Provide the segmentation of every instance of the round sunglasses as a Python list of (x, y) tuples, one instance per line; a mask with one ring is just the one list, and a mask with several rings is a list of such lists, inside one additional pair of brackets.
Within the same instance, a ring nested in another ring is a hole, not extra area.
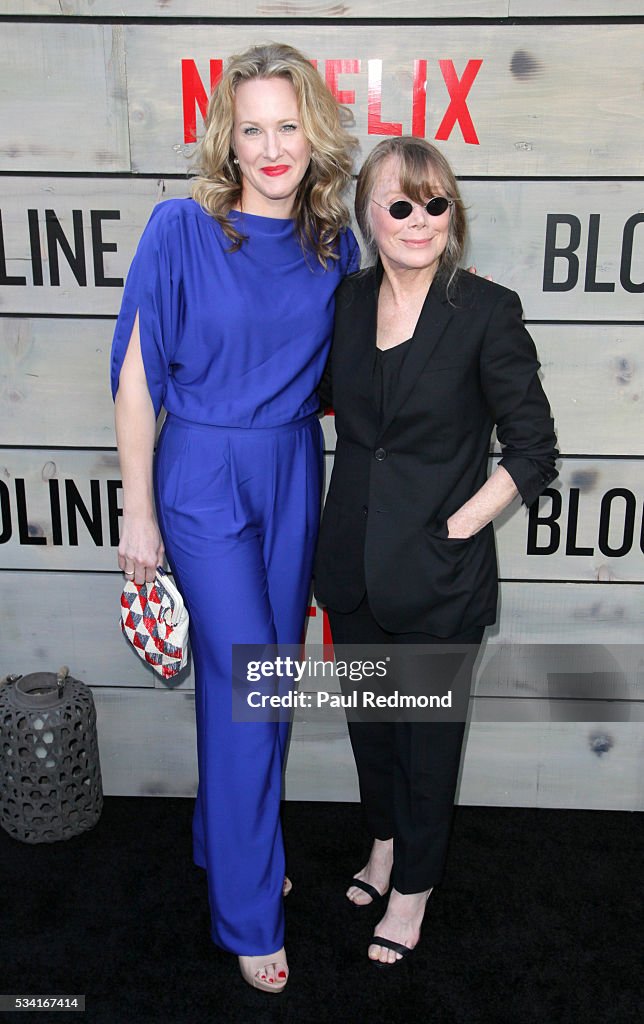
[[(403, 220), (407, 218), (411, 215), (414, 204), (407, 200), (400, 200), (396, 201), (388, 207), (376, 202), (373, 198), (372, 201), (381, 208), (387, 210), (392, 218), (399, 220)], [(454, 200), (441, 196), (433, 196), (423, 207), (428, 214), (433, 217), (440, 216), (450, 207), (454, 204)]]

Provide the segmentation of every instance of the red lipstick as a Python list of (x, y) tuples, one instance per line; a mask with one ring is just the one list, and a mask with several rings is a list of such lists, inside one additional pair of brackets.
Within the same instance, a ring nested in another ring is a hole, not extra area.
[(278, 176), (286, 173), (289, 169), (289, 165), (277, 165), (273, 166), (266, 166), (261, 168), (262, 172), (266, 175), (271, 176)]

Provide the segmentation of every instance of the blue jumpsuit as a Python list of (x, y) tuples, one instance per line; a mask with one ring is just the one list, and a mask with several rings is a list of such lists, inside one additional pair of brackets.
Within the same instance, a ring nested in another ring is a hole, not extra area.
[(169, 562), (190, 613), (190, 636), (195, 675), (199, 783), (193, 822), (194, 861), (207, 871), (213, 941), (236, 954), (261, 955), (281, 949), (284, 931), (282, 889), (285, 868), (279, 809), (287, 723), (231, 721), (231, 644), (299, 643), (305, 614), (320, 507), (322, 449), (315, 391), (325, 364), (331, 338), (335, 291), (343, 276), (358, 268), (359, 250), (352, 232), (344, 231), (339, 242), (339, 258), (324, 271), (313, 254), (304, 256), (290, 221), (232, 212), (230, 216), (247, 240), (234, 254), (219, 225), (191, 199), (165, 201), (156, 207), (142, 237), (126, 283), (112, 348), (112, 390), (114, 395), (137, 309), (144, 369), (156, 413), (163, 404), (167, 413), (155, 457), (155, 495), (158, 519)]

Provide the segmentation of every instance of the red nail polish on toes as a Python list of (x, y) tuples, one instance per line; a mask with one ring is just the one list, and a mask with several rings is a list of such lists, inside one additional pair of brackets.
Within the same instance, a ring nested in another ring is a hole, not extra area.
[(281, 978), (285, 979), (287, 977), (286, 972), (282, 971), (278, 972), (278, 977)]

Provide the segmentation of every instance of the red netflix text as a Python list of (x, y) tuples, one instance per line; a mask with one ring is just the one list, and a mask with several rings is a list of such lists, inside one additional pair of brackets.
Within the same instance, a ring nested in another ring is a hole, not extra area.
[[(339, 87), (339, 75), (362, 75), (360, 85), (364, 86), (364, 70), (366, 65), (367, 119), (367, 134), (398, 136), (403, 134), (403, 122), (382, 120), (383, 72), (383, 60), (334, 59), (325, 61), (324, 77), (328, 87), (341, 104), (350, 106), (356, 103), (356, 90)], [(449, 99), (434, 137), (437, 141), (447, 141), (457, 126), (465, 143), (479, 146), (479, 139), (467, 103), (468, 96), (483, 63), (482, 59), (469, 59), (460, 77), (452, 60), (441, 59), (437, 62)], [(222, 75), (223, 63), (222, 59), (210, 59), (209, 87), (204, 83), (194, 60), (184, 58), (181, 62), (184, 143), (197, 142), (197, 113), (203, 121), (206, 116), (209, 94), (218, 83)], [(410, 99), (410, 133), (417, 137), (426, 137), (426, 128), (428, 93), (428, 60), (418, 59), (413, 62), (412, 87)]]

